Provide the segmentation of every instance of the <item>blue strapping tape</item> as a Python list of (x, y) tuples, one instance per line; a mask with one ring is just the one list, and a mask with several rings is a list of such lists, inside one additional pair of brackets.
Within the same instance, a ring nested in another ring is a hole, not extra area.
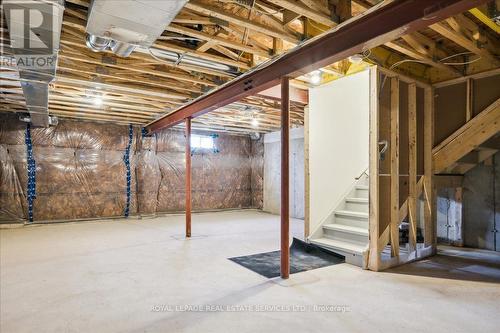
[(27, 171), (28, 175), (27, 186), (28, 215), (28, 221), (33, 223), (33, 201), (36, 197), (36, 164), (35, 160), (33, 156), (33, 148), (31, 136), (31, 128), (29, 122), (26, 127), (25, 136), (25, 142), (27, 150)]
[(129, 128), (129, 139), (125, 152), (123, 159), (126, 169), (126, 204), (124, 214), (125, 218), (129, 216), (130, 209), (131, 191), (131, 179), (130, 156), (130, 149), (132, 144), (133, 138), (133, 127), (130, 123)]

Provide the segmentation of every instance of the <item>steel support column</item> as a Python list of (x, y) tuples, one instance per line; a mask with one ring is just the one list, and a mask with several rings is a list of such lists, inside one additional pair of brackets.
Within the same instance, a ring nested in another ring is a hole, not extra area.
[(185, 204), (186, 226), (186, 238), (191, 237), (191, 139), (190, 141), (191, 135), (191, 118), (189, 117), (185, 119), (186, 128), (185, 132), (186, 140), (185, 154), (186, 164), (186, 179), (185, 190), (186, 194), (185, 197), (186, 201)]
[(281, 80), (281, 278), (286, 279), (289, 277), (290, 265), (289, 234), (289, 136), (290, 114), (289, 87), (289, 78), (284, 76)]

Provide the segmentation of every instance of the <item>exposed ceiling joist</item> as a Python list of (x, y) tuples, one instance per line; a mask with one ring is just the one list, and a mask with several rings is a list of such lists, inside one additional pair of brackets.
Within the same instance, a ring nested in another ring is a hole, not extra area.
[(329, 33), (306, 44), (299, 48), (282, 56), (277, 60), (252, 72), (235, 79), (222, 87), (182, 107), (166, 116), (147, 125), (148, 130), (152, 132), (175, 125), (189, 117), (195, 117), (217, 109), (247, 96), (252, 95), (276, 85), (282, 76), (296, 77), (343, 59), (351, 55), (393, 40), (404, 34), (413, 32), (452, 16), (465, 11), (487, 1), (459, 0), (443, 0), (438, 2), (430, 0), (418, 1), (396, 1), (390, 2), (354, 20), (341, 25)]

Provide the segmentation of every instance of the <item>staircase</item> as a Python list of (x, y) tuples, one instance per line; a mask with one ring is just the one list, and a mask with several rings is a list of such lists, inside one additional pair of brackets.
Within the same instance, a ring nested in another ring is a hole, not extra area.
[(438, 145), (433, 148), (433, 159), (434, 173), (455, 174), (464, 174), (468, 171), (495, 154), (500, 148), (500, 97), (484, 110), (466, 123)]
[(482, 163), (500, 151), (500, 134), (498, 134), (493, 137), (480, 145), (463, 157), (456, 162), (452, 164), (440, 173), (447, 174), (464, 174), (478, 165)]
[(368, 195), (369, 189), (367, 176), (364, 176), (357, 181), (344, 198), (343, 201), (323, 223), (320, 229), (313, 233), (309, 240), (311, 243), (343, 256), (344, 256), (347, 263), (363, 267), (368, 245), (369, 218), (368, 211)]

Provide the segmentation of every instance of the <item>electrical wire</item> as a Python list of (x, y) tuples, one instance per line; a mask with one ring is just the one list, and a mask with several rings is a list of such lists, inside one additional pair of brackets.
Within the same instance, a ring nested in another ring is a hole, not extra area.
[(476, 62), (482, 59), (482, 58), (480, 55), (479, 57), (471, 61), (459, 63), (443, 63), (444, 65), (457, 66), (463, 66), (471, 64)]
[(479, 57), (475, 59), (470, 61), (460, 63), (450, 62), (444, 62), (444, 61), (464, 55), (475, 54), (472, 52), (463, 52), (461, 53), (455, 54), (444, 58), (440, 60), (439, 61), (439, 62), (444, 64), (445, 65), (454, 65), (458, 66), (462, 65), (466, 65), (474, 63), (482, 59), (482, 57), (481, 56), (477, 56)]
[(390, 67), (390, 70), (392, 70), (404, 63), (420, 63), (424, 64), (427, 62), (413, 59), (404, 59), (406, 60), (402, 60), (395, 63)]
[(473, 54), (473, 52), (463, 52), (461, 53), (455, 54), (444, 58), (439, 60), (439, 62), (440, 62), (454, 58), (458, 56), (465, 55)]
[[(442, 65), (459, 66), (463, 66), (471, 64), (476, 62), (482, 59), (481, 55), (470, 61), (463, 62), (457, 63), (459, 62), (444, 62), (444, 61), (464, 55), (475, 54), (472, 52), (463, 52), (461, 53), (455, 54), (444, 58), (439, 60), (438, 62), (444, 64)], [(390, 67), (391, 71), (402, 64), (411, 62), (413, 63), (417, 63), (428, 64), (426, 63), (428, 62), (419, 60), (411, 59), (407, 59), (396, 62)], [(368, 57), (367, 58), (371, 60), (373, 60)]]

